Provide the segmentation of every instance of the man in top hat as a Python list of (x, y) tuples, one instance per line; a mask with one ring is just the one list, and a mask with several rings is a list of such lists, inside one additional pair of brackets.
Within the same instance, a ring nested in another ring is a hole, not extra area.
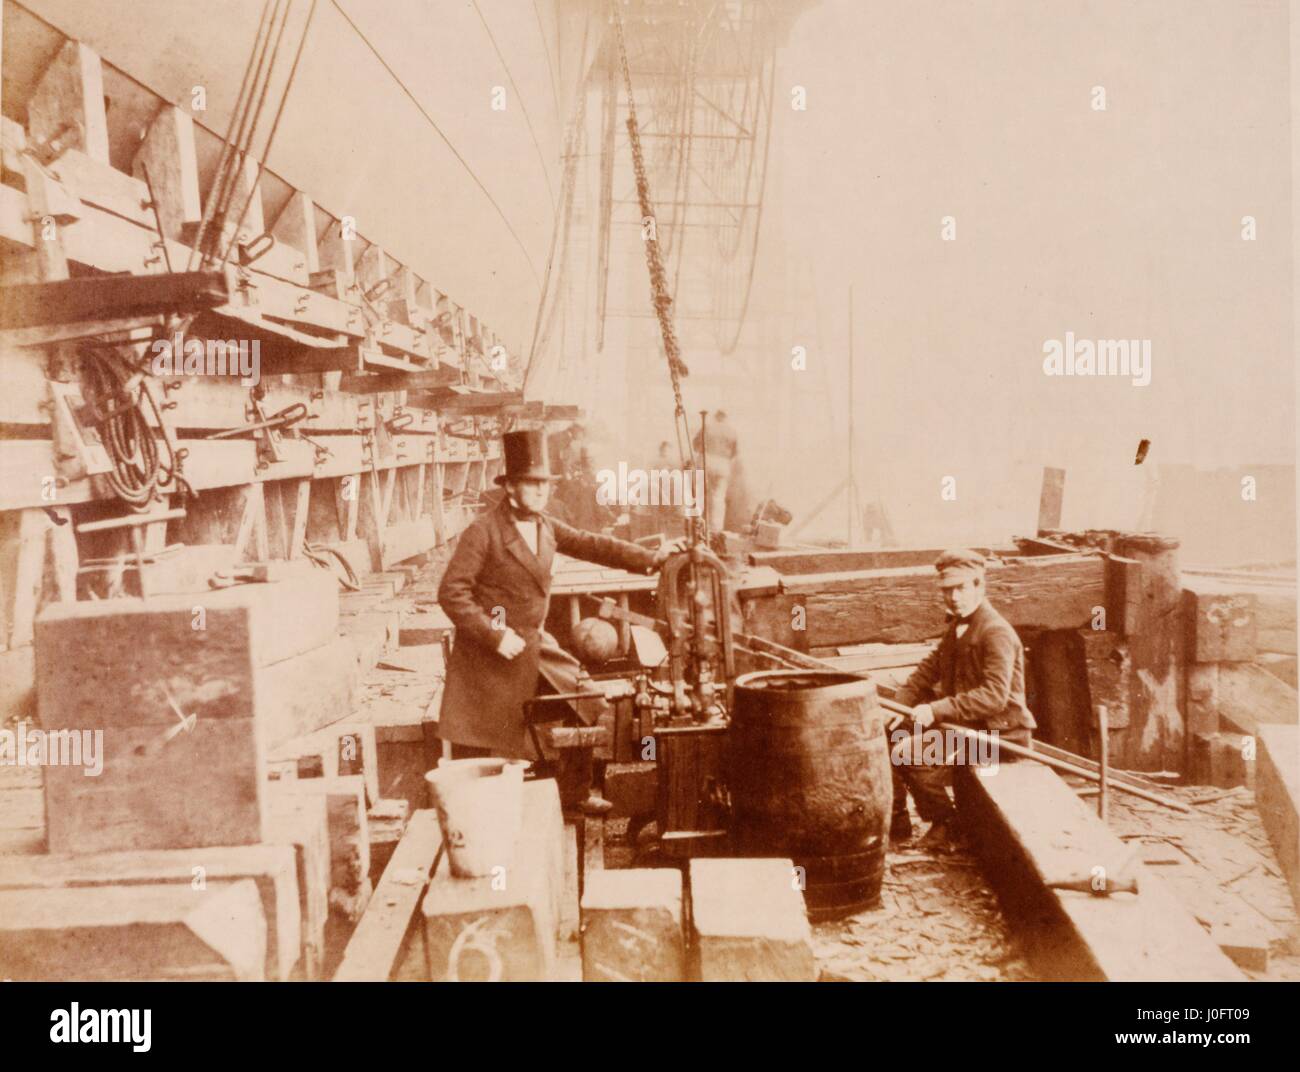
[(506, 488), (506, 496), (463, 531), (440, 585), (438, 601), (457, 629), (448, 666), (439, 722), (439, 736), (452, 744), (453, 758), (489, 755), (530, 759), (522, 705), (535, 695), (542, 661), (551, 659), (561, 672), (576, 673), (576, 662), (542, 629), (548, 610), (552, 568), (556, 552), (597, 564), (637, 572), (655, 571), (674, 549), (667, 544), (655, 552), (624, 541), (578, 530), (544, 513), (555, 476), (550, 471), (543, 431), (507, 432), (503, 438), (505, 473), (495, 479)]
[(923, 660), (896, 695), (897, 702), (914, 708), (914, 732), (895, 740), (892, 750), (894, 793), (891, 840), (905, 840), (912, 835), (906, 795), (910, 789), (921, 818), (933, 824), (924, 842), (937, 847), (946, 844), (954, 811), (947, 792), (960, 742), (956, 735), (942, 733), (946, 724), (982, 731), (1018, 744), (1028, 745), (1035, 722), (1025, 702), (1024, 648), (1013, 627), (993, 608), (986, 598), (984, 557), (972, 550), (951, 550), (935, 561), (940, 591), (950, 619), (938, 647)]

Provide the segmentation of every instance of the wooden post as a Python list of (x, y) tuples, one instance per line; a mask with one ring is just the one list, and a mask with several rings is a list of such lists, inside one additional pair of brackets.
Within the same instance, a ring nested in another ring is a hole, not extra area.
[(1178, 671), (1183, 633), (1180, 611), (1182, 596), (1177, 539), (1151, 534), (1125, 534), (1118, 537), (1116, 550), (1121, 556), (1141, 562), (1141, 575), (1137, 631), (1127, 637), (1132, 663), (1130, 702), (1130, 724), (1121, 765), (1135, 770), (1182, 770), (1185, 764), (1185, 730), (1183, 717), (1178, 708)]
[(341, 300), (356, 302), (355, 292), (349, 292), (355, 282), (355, 233), (351, 226), (346, 226), (344, 221), (331, 223), (324, 236), (319, 239), (317, 245), (320, 269), (334, 271), (337, 275)]
[[(258, 162), (250, 156), (245, 158), (236, 180), (227, 228), (235, 228), (236, 241), (251, 242), (266, 230), (260, 187), (258, 183)], [(237, 216), (244, 209), (246, 200), (249, 204), (241, 222)], [(230, 237), (228, 233), (223, 236), (223, 247)]]
[(79, 149), (98, 162), (110, 163), (102, 68), (98, 55), (79, 41), (67, 40), (43, 73), (28, 102), (28, 125), (32, 143), (57, 143), (65, 147)]
[(300, 271), (311, 274), (321, 270), (321, 260), (317, 243), (315, 205), (311, 198), (301, 191), (294, 191), (272, 227), (272, 234), (286, 245), (302, 254), (302, 259), (293, 266)]
[(1100, 819), (1104, 822), (1108, 822), (1109, 760), (1109, 729), (1107, 709), (1104, 705), (1098, 705), (1097, 713), (1099, 736), (1099, 768), (1100, 778), (1099, 782), (1098, 811)]
[(264, 488), (262, 482), (254, 482), (241, 489), (243, 500), (243, 509), (236, 537), (234, 542), (237, 561), (251, 538), (255, 541), (249, 550), (251, 561), (266, 561), (269, 557), (269, 545)]
[[(388, 261), (381, 247), (373, 243), (365, 249), (356, 264), (356, 281), (363, 294), (375, 287), (385, 278), (390, 270)], [(387, 290), (375, 298), (385, 303), (395, 296), (391, 286)]]
[(33, 241), (40, 280), (47, 281), (67, 279), (69, 275), (67, 257), (62, 243), (59, 224), (52, 208), (51, 185), (57, 191), (57, 184), (29, 157), (23, 156), (23, 168), (27, 192), (28, 209), (33, 229)]
[(434, 461), (429, 467), (431, 484), (429, 493), (432, 501), (431, 506), (432, 517), (434, 522), (437, 545), (442, 547), (450, 538), (447, 517), (445, 512), (443, 492), (444, 488), (444, 464), (440, 461)]
[(196, 226), (201, 221), (202, 209), (193, 124), (190, 114), (175, 106), (166, 106), (151, 125), (133, 160), (132, 173), (143, 180), (146, 168), (164, 233), (169, 239), (180, 240), (186, 225)]
[(301, 557), (306, 537), (312, 480), (304, 479), (297, 482), (295, 511), (286, 558), (293, 559)]
[[(75, 600), (77, 552), (67, 507), (54, 507), (48, 512), (63, 520), (55, 522), (45, 509), (30, 508), (7, 515), (10, 524), (16, 523), (17, 532), (0, 542), (0, 578), (12, 577), (12, 581), (0, 585), (12, 604), (3, 608), (8, 630), (0, 629), (0, 640), (6, 640), (10, 649), (31, 645), (33, 638), (33, 623), (36, 615), (47, 603)], [(56, 583), (53, 592), (45, 587), (44, 578), (50, 574)]]
[(1037, 535), (1042, 536), (1060, 529), (1066, 471), (1060, 468), (1044, 467), (1039, 508)]

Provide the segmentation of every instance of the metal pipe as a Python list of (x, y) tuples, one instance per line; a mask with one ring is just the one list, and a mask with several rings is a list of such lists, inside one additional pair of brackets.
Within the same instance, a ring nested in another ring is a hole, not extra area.
[[(988, 742), (1015, 755), (1030, 759), (1056, 769), (1096, 782), (1100, 780), (1099, 774), (1071, 763), (1038, 753), (1027, 747), (948, 723), (944, 727), (962, 736)], [(1116, 782), (1115, 787), (1127, 793), (1183, 813), (1191, 813), (1192, 809), (1178, 801), (1135, 787)], [(884, 708), (910, 718), (914, 715), (911, 708), (888, 699), (881, 697), (878, 702)]]

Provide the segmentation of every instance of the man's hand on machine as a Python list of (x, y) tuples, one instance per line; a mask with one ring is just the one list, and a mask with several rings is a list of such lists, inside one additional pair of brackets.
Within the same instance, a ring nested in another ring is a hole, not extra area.
[(668, 541), (660, 545), (655, 552), (652, 564), (652, 569), (658, 571), (670, 556), (685, 550), (686, 546), (684, 539)]
[(507, 660), (511, 660), (524, 651), (526, 646), (525, 642), (514, 630), (507, 627), (504, 632), (497, 648), (497, 653)]

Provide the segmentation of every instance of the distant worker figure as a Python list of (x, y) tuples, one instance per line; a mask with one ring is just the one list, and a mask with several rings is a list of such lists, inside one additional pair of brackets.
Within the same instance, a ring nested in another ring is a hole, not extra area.
[(599, 503), (596, 492), (596, 479), (587, 430), (581, 423), (575, 423), (567, 430), (549, 439), (550, 456), (558, 461), (559, 479), (550, 502), (553, 516), (575, 527), (591, 532), (600, 532), (616, 520), (615, 512)]
[(897, 702), (914, 708), (915, 732), (894, 743), (891, 753), (894, 788), (891, 840), (907, 840), (912, 833), (906, 795), (910, 789), (922, 819), (933, 824), (922, 843), (929, 847), (943, 847), (948, 841), (954, 809), (947, 792), (961, 739), (943, 730), (945, 723), (987, 732), (1017, 744), (1028, 745), (1036, 724), (1025, 702), (1024, 646), (1014, 629), (986, 600), (984, 556), (972, 550), (949, 550), (936, 561), (940, 591), (949, 614), (949, 624), (937, 648), (922, 661), (895, 696)]
[(725, 524), (728, 486), (730, 482), (734, 461), (738, 452), (738, 442), (735, 430), (727, 420), (727, 414), (721, 408), (714, 413), (701, 434), (697, 433), (693, 442), (694, 450), (705, 455), (705, 475), (709, 499), (706, 504), (706, 518), (710, 531), (720, 531)]
[(593, 467), (588, 444), (586, 427), (579, 423), (575, 423), (571, 427), (563, 444), (559, 460), (562, 477), (572, 479), (576, 478), (585, 480), (590, 477)]
[(544, 513), (554, 476), (549, 467), (544, 432), (528, 430), (503, 435), (505, 473), (495, 479), (506, 488), (507, 496), (462, 532), (439, 589), (438, 602), (457, 628), (448, 665), (439, 723), (439, 738), (451, 742), (453, 759), (485, 754), (528, 759), (523, 703), (535, 696), (540, 671), (564, 693), (576, 687), (577, 662), (544, 631), (556, 552), (611, 568), (647, 573), (656, 571), (677, 547), (668, 544), (655, 552), (618, 539), (580, 531)]

